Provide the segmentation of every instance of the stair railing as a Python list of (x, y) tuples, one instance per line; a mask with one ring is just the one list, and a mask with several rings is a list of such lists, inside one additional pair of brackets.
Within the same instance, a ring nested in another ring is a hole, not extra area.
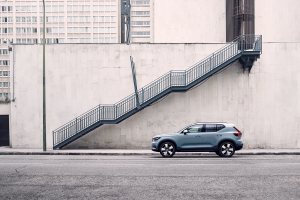
[[(237, 38), (228, 44), (189, 68), (186, 70), (173, 70), (165, 74), (138, 90), (138, 98), (141, 106), (147, 105), (147, 101), (155, 97), (168, 89), (176, 87), (187, 86), (215, 68), (219, 66), (235, 56), (245, 51), (258, 51), (262, 52), (262, 36), (249, 35), (245, 35)], [(109, 105), (99, 105), (95, 107), (74, 119), (53, 131), (53, 147), (58, 144), (75, 135), (81, 131), (96, 123), (102, 123), (102, 121), (113, 121), (121, 117), (132, 110), (137, 109), (137, 105), (135, 93), (133, 93), (115, 104)]]

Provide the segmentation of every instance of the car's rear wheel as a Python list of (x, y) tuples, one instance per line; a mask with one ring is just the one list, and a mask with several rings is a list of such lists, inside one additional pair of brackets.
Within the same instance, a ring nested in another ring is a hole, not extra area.
[(175, 153), (175, 145), (173, 143), (169, 142), (165, 142), (161, 144), (160, 149), (160, 154), (164, 157), (172, 157)]
[(228, 141), (221, 143), (219, 147), (219, 156), (222, 157), (230, 157), (234, 155), (235, 151), (235, 147), (233, 143)]
[(219, 152), (218, 151), (214, 152), (218, 155), (219, 155)]

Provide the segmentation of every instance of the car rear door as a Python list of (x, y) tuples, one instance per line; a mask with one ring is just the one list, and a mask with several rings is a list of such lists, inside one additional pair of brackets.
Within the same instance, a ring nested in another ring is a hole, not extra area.
[(222, 133), (220, 130), (226, 127), (222, 124), (205, 124), (204, 130), (206, 131), (203, 133), (202, 134), (202, 144), (201, 148), (205, 149), (212, 150), (216, 148), (217, 148), (219, 141), (223, 138), (223, 134)]

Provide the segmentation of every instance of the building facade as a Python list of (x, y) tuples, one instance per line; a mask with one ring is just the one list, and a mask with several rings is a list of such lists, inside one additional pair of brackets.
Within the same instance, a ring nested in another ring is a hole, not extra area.
[[(59, 43), (119, 43), (119, 0), (45, 0), (46, 22), (46, 44)], [(0, 99), (10, 98), (10, 68), (11, 64), (9, 58), (9, 47), (11, 43), (18, 44), (37, 44), (42, 43), (43, 33), (43, 1), (19, 0), (1, 0), (0, 3)]]

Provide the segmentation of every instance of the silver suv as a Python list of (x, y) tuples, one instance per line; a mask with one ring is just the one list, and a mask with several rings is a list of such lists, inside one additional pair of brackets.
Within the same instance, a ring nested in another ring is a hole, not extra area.
[(176, 133), (158, 135), (152, 138), (152, 150), (159, 152), (164, 157), (172, 157), (176, 152), (214, 152), (218, 155), (222, 157), (230, 157), (234, 155), (235, 151), (243, 148), (243, 143), (241, 138), (242, 134), (233, 124), (223, 123), (196, 123), (188, 126)]

